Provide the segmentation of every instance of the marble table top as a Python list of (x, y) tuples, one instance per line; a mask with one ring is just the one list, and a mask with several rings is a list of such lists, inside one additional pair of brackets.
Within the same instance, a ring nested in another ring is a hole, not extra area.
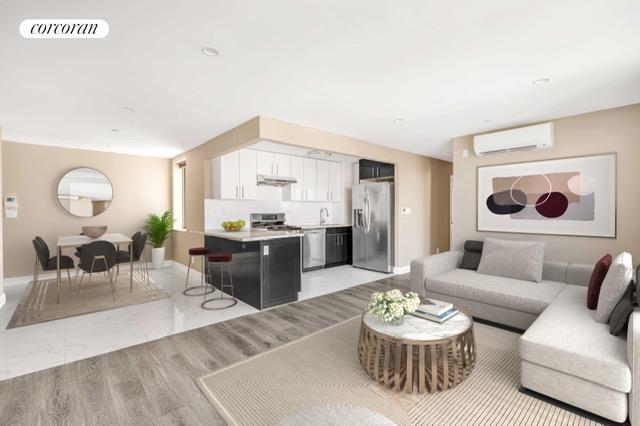
[(402, 325), (395, 325), (382, 322), (368, 312), (363, 317), (363, 322), (371, 329), (377, 332), (397, 339), (416, 340), (422, 340), (426, 341), (446, 339), (464, 332), (472, 326), (473, 322), (464, 312), (460, 311), (459, 313), (447, 320), (441, 324), (428, 320), (416, 317), (412, 315), (405, 315)]

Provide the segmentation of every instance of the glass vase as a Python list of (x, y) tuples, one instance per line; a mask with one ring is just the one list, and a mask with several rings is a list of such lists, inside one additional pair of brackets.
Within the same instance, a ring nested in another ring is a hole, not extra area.
[(389, 324), (398, 326), (403, 324), (404, 318), (404, 316), (402, 316), (400, 317), (390, 321)]

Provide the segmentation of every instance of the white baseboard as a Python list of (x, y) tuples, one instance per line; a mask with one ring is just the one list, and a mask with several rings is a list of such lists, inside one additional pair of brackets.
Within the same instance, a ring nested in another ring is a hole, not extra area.
[(4, 293), (0, 293), (0, 309), (5, 305), (6, 301), (6, 294)]
[(405, 274), (410, 272), (410, 265), (406, 265), (404, 266), (394, 266), (393, 271), (394, 274)]

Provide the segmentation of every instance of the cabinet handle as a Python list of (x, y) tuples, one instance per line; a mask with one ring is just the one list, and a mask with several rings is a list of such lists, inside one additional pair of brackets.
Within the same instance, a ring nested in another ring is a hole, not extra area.
[(271, 173), (273, 176), (274, 172), (274, 166), (275, 165), (271, 164)]
[(330, 200), (330, 193), (331, 192), (327, 191), (327, 200)]
[(276, 164), (276, 175), (279, 175), (279, 166), (280, 165)]
[(245, 195), (244, 186), (242, 186), (242, 198), (245, 198)]
[(237, 198), (239, 197), (239, 193), (238, 186), (236, 186), (236, 198)]

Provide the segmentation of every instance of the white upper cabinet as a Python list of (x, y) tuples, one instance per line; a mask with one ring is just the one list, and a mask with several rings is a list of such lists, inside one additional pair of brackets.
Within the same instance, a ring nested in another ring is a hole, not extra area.
[(257, 151), (246, 149), (239, 150), (239, 170), (240, 198), (243, 199), (256, 199), (257, 195)]
[(256, 179), (256, 151), (245, 149), (232, 152), (212, 160), (212, 174), (213, 198), (218, 199), (255, 199), (257, 186)]
[(288, 185), (283, 189), (283, 196), (285, 200), (292, 201), (304, 201), (304, 158), (300, 157), (290, 157), (290, 176), (296, 179), (297, 183)]
[(264, 194), (258, 192), (257, 175), (292, 177), (296, 179), (297, 183), (284, 186), (282, 192), (282, 200), (291, 201), (321, 201), (336, 202), (347, 200), (343, 183), (343, 163), (287, 155), (249, 149), (241, 149), (211, 160), (212, 168), (213, 199), (263, 199)]
[(316, 167), (317, 161), (313, 159), (303, 158), (303, 200), (308, 201), (316, 201), (316, 187), (317, 181), (316, 172)]
[(274, 154), (273, 159), (274, 171), (274, 175), (278, 176), (287, 177), (291, 177), (291, 157), (287, 155), (281, 154)]
[(327, 161), (317, 160), (316, 165), (316, 190), (317, 188), (316, 197), (316, 201), (330, 201), (329, 186), (329, 167), (330, 163)]
[(271, 175), (269, 176), (275, 175), (274, 154), (272, 153), (260, 151), (254, 151), (257, 155), (257, 169), (256, 167), (257, 174), (264, 175)]
[(342, 164), (334, 162), (329, 162), (328, 179), (328, 192), (329, 196), (328, 200), (335, 202), (342, 201), (342, 194), (343, 190), (342, 185)]

